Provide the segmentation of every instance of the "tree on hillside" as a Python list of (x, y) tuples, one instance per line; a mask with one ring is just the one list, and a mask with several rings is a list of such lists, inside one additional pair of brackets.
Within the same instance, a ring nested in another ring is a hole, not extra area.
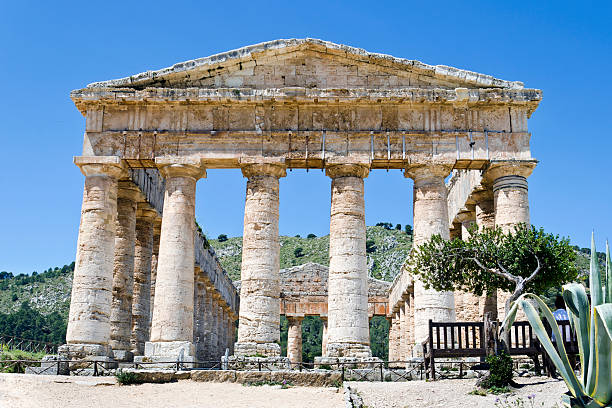
[(575, 265), (576, 255), (567, 238), (562, 239), (532, 226), (520, 225), (511, 232), (504, 234), (500, 228), (477, 230), (472, 228), (469, 240), (465, 241), (459, 239), (445, 240), (437, 234), (413, 251), (409, 267), (412, 273), (420, 277), (426, 287), (441, 291), (460, 291), (470, 292), (476, 295), (491, 294), (500, 289), (512, 293), (505, 305), (506, 315), (510, 307), (510, 304), (526, 291), (538, 294), (548, 289), (576, 279), (578, 271)]

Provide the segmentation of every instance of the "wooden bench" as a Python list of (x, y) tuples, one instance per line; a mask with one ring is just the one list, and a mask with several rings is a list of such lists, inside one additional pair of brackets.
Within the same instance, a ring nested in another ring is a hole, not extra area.
[[(429, 320), (429, 337), (422, 343), (426, 377), (436, 380), (435, 367), (435, 358), (474, 357), (486, 357), (487, 353), (486, 347), (487, 341), (483, 322), (434, 322)], [(510, 333), (510, 343), (509, 354), (513, 356), (525, 355), (534, 360), (536, 372), (540, 372), (539, 356), (541, 349), (528, 322), (518, 321), (513, 324)]]

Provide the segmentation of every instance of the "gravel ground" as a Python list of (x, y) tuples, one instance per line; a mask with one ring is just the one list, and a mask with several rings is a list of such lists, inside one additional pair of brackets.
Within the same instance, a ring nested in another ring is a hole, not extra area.
[(342, 388), (293, 387), (286, 389), (268, 386), (249, 387), (233, 383), (208, 383), (186, 380), (163, 384), (147, 384), (128, 386), (120, 386), (115, 383), (114, 378), (53, 376), (43, 376), (20, 374), (0, 374), (0, 408), (86, 408), (90, 407), (125, 408), (168, 408), (172, 407), (189, 408), (229, 408), (264, 407), (283, 408), (288, 407), (305, 408), (344, 407)]
[(495, 407), (497, 397), (503, 402), (510, 403), (520, 398), (526, 403), (525, 407), (530, 408), (528, 396), (535, 394), (534, 407), (551, 407), (560, 406), (560, 396), (568, 390), (564, 382), (551, 379), (547, 377), (531, 377), (529, 378), (515, 378), (516, 382), (523, 386), (517, 389), (513, 389), (509, 395), (498, 396), (494, 395), (481, 396), (467, 394), (475, 388), (476, 379), (444, 380), (432, 382), (418, 381), (391, 383), (361, 382), (350, 382), (349, 384), (362, 398), (365, 406), (369, 408), (412, 408), (433, 407), (456, 408), (485, 408)]

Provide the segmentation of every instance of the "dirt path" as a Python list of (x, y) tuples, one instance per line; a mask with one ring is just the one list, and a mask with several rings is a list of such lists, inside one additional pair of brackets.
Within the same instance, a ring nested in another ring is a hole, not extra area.
[(11, 374), (0, 374), (0, 408), (84, 408), (88, 407), (103, 408), (168, 408), (172, 407), (189, 408), (240, 408), (263, 407), (282, 408), (286, 407), (307, 408), (344, 408), (342, 388), (292, 387), (288, 389), (267, 386), (249, 387), (233, 383), (207, 383), (188, 380), (164, 384), (145, 384), (134, 386), (117, 386), (113, 378), (21, 375)]
[(534, 407), (550, 407), (561, 406), (559, 402), (561, 395), (567, 391), (565, 383), (545, 377), (533, 377), (529, 378), (515, 378), (516, 382), (525, 386), (515, 390), (508, 396), (497, 396), (493, 395), (481, 396), (468, 394), (474, 387), (476, 380), (465, 379), (459, 380), (444, 380), (433, 382), (417, 381), (397, 383), (381, 383), (349, 382), (348, 384), (356, 390), (362, 398), (365, 406), (369, 408), (412, 408), (433, 407), (456, 408), (488, 408), (495, 407), (497, 397), (510, 402), (520, 398), (524, 400), (526, 408), (531, 406), (528, 396), (535, 396)]

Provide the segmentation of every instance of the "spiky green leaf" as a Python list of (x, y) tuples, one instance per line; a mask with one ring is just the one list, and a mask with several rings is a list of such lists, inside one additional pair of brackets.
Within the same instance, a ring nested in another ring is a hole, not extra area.
[[(579, 348), (581, 367), (588, 367), (590, 355), (589, 354), (590, 340), (589, 336), (590, 320), (590, 309), (588, 297), (584, 286), (576, 283), (572, 283), (563, 286), (563, 297), (567, 307), (571, 325), (573, 330), (576, 334)], [(582, 382), (586, 385), (588, 371), (583, 369), (583, 374)]]
[(595, 335), (595, 360), (594, 385), (593, 390), (590, 394), (594, 401), (603, 406), (610, 406), (612, 403), (612, 304), (604, 304), (594, 307)]
[[(525, 294), (517, 300), (524, 312), (540, 342), (546, 351), (554, 365), (561, 374), (566, 383), (571, 394), (576, 398), (581, 399), (585, 397), (582, 387), (573, 370), (569, 361), (557, 323), (551, 311), (546, 305), (538, 296), (531, 294)], [(534, 300), (537, 304), (542, 314), (547, 321), (551, 328), (557, 344), (556, 349), (548, 335), (536, 308), (528, 301), (528, 298)]]

